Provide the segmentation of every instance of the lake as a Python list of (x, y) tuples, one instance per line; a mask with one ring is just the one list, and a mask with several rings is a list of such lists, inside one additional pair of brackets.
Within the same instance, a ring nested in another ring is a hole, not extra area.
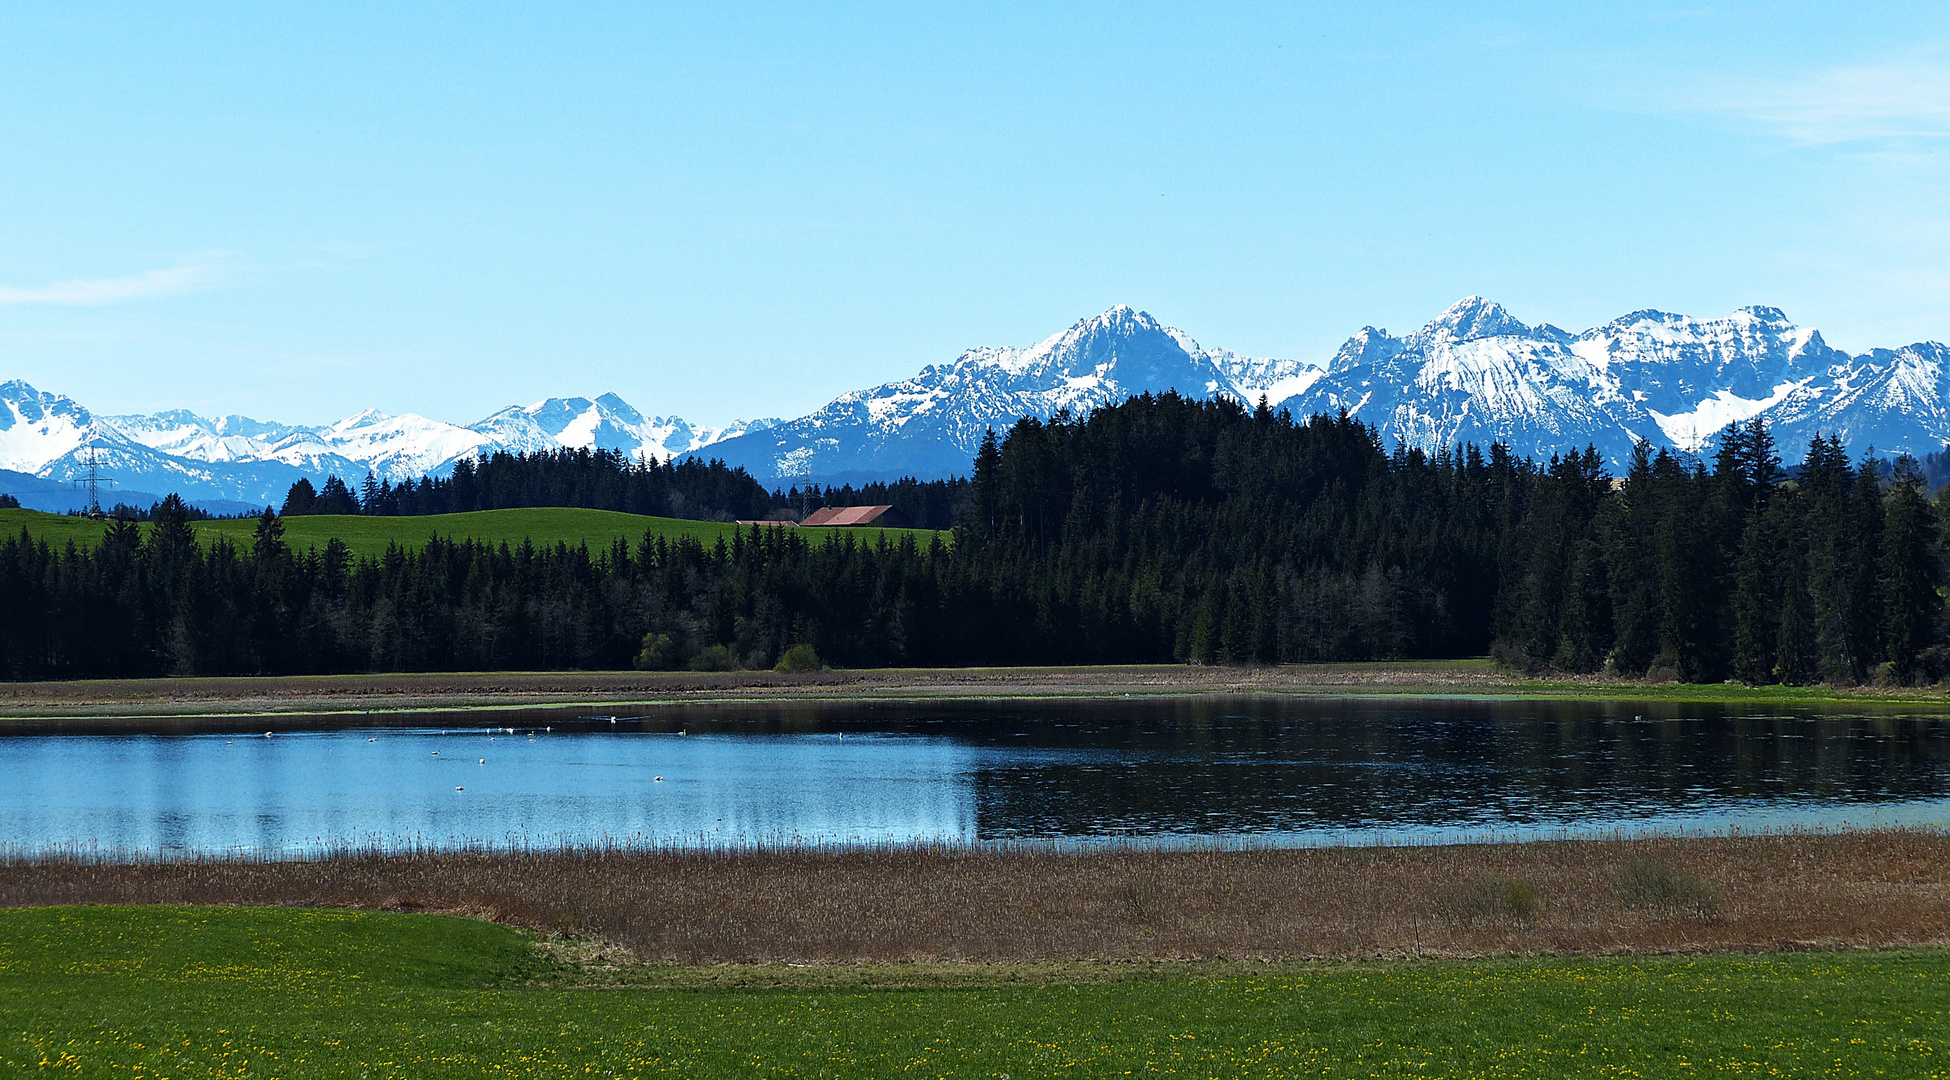
[(588, 845), (702, 848), (909, 843), (1231, 844), (1304, 845), (1950, 824), (1950, 715), (1806, 709), (1773, 712), (1711, 704), (1456, 699), (1251, 697), (1221, 698), (671, 707), (643, 716), (577, 718), (588, 709), (158, 721), (150, 731), (44, 731), (16, 721), (0, 737), (0, 847), (18, 855), (62, 851), (179, 856), (194, 854), (308, 855), (333, 850)]

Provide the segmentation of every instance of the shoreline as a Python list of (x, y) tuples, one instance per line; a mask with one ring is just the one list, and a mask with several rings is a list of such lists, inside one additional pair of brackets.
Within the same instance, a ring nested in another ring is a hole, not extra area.
[(1304, 664), (1255, 667), (1132, 665), (1074, 667), (831, 669), (814, 672), (522, 672), (203, 677), (0, 683), (0, 721), (86, 719), (90, 721), (385, 713), (737, 703), (1000, 700), (1269, 695), (1311, 697), (1354, 696), (1473, 697), (1543, 700), (1636, 700), (1768, 705), (1846, 705), (1950, 707), (1950, 694), (1939, 688), (1748, 687), (1736, 684), (1681, 684), (1575, 678), (1540, 679), (1502, 669), (1487, 659), (1436, 661)]

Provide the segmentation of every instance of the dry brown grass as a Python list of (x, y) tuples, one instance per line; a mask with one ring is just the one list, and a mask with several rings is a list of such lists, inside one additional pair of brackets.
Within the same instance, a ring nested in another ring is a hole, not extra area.
[(1509, 692), (1513, 678), (1487, 661), (1429, 662), (1291, 665), (1253, 668), (1181, 665), (833, 670), (806, 672), (527, 672), (366, 674), (319, 676), (211, 677), (0, 683), (0, 718), (161, 716), (613, 704), (649, 705), (670, 702), (888, 698), (917, 700), (976, 697), (1113, 697), (1129, 695), (1390, 690), (1400, 692)]
[(0, 906), (88, 903), (243, 903), (450, 911), (601, 938), (641, 960), (689, 964), (779, 962), (1030, 962), (1270, 959), (1876, 947), (1950, 944), (1950, 833), (1895, 830), (1847, 834), (1300, 850), (1070, 853), (909, 849), (721, 854), (584, 853), (353, 855), (299, 862), (217, 861), (121, 864), (51, 859), (0, 864)]

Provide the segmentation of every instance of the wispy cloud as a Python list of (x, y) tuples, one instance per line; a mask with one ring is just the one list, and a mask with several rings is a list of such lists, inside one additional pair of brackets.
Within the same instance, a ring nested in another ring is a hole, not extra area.
[(109, 304), (129, 300), (177, 295), (202, 290), (214, 284), (217, 276), (215, 267), (208, 263), (191, 263), (123, 277), (75, 279), (38, 286), (21, 287), (0, 285), (0, 304), (37, 304), (83, 306)]
[(1798, 143), (1813, 145), (1893, 142), (1950, 138), (1950, 58), (1935, 50), (1929, 54), (1912, 54), (1881, 64), (1842, 66), (1815, 70), (1789, 77), (1730, 81), (1708, 86), (1692, 104), (1695, 108), (1747, 117)]

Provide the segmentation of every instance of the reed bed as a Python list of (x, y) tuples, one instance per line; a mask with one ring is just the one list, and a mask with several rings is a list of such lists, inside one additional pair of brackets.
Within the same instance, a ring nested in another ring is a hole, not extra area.
[(345, 852), (300, 862), (249, 859), (115, 860), (80, 854), (0, 859), (0, 906), (157, 903), (295, 905), (461, 913), (611, 944), (610, 956), (657, 963), (1025, 962), (1296, 959), (1802, 949), (1950, 945), (1950, 832), (1906, 829), (1823, 835), (1619, 839), (1441, 846), (1177, 851), (901, 848), (698, 853), (621, 850), (373, 853)]

